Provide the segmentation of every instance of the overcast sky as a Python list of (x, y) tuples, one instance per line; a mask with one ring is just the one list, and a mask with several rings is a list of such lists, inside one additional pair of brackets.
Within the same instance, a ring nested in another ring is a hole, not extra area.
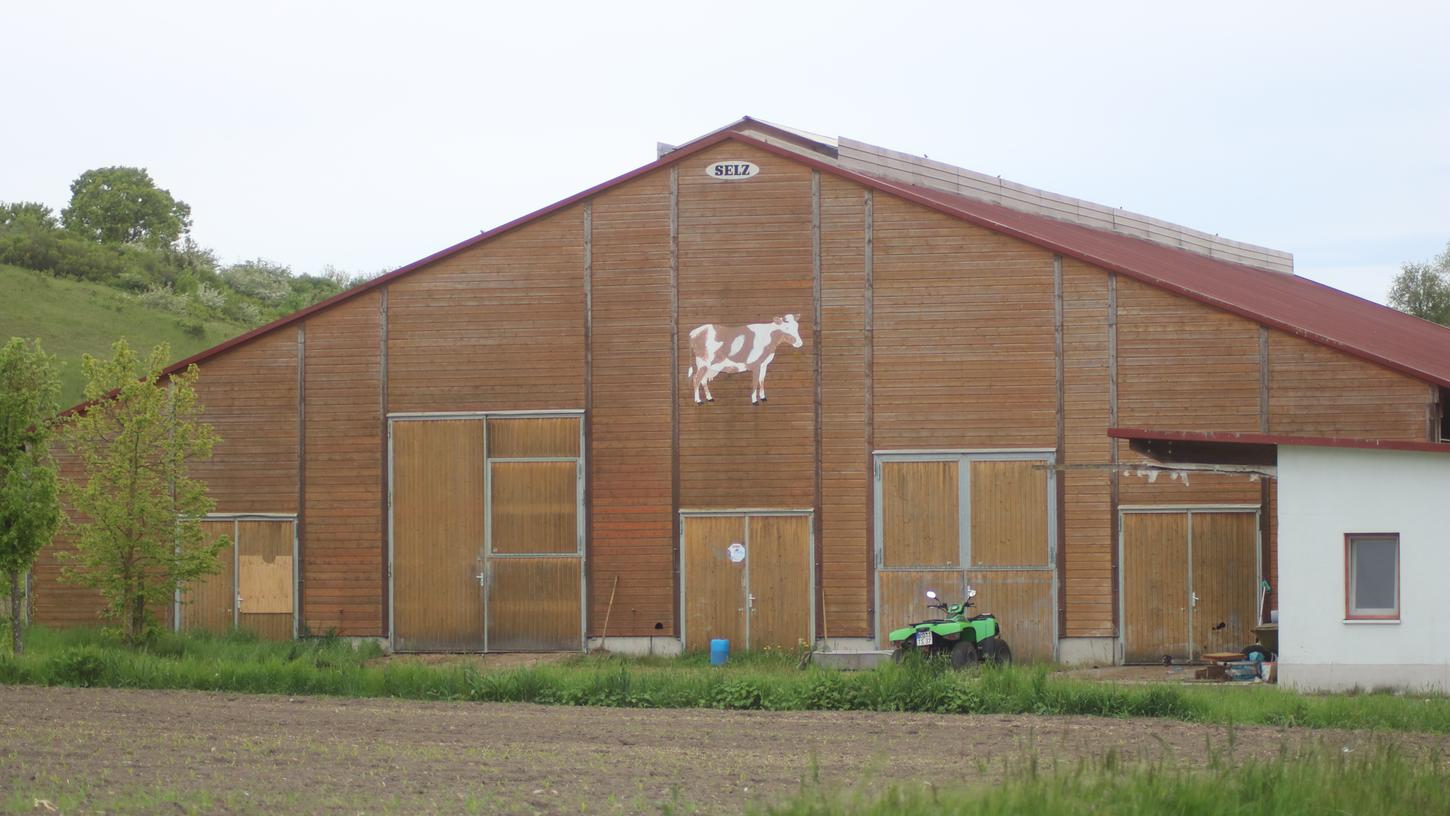
[(581, 3), (52, 3), (0, 0), (0, 47), (5, 55), (4, 127), (0, 127), (0, 200), (37, 200), (61, 209), (71, 180), (89, 167), (138, 165), (193, 208), (194, 237), (228, 261), (261, 256), (310, 274), (329, 264), (356, 271), (392, 269), (652, 160), (656, 141), (679, 143), (746, 115), (920, 154), (986, 173), (1294, 253), (1299, 273), (1380, 301), (1400, 263), (1435, 256), (1450, 236), (1450, 2), (1004, 3)]

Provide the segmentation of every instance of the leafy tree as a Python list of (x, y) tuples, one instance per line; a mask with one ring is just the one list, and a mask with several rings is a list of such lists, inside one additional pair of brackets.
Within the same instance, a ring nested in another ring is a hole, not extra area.
[(70, 204), (61, 212), (62, 222), (67, 229), (100, 243), (140, 244), (152, 248), (170, 247), (190, 230), (190, 205), (173, 198), (168, 191), (157, 187), (145, 169), (117, 166), (88, 170), (72, 183)]
[(1389, 295), (1389, 302), (1394, 308), (1421, 318), (1445, 325), (1450, 325), (1450, 242), (1446, 250), (1429, 262), (1408, 262), (1402, 265), (1402, 269), (1393, 282)]
[(34, 202), (13, 202), (11, 203), (0, 203), (0, 227), (23, 226), (27, 225), (46, 230), (54, 230), (59, 226), (52, 210), (46, 205)]
[(286, 299), (290, 291), (292, 275), (289, 267), (258, 258), (227, 266), (221, 274), (224, 281), (238, 292), (269, 304), (279, 303)]
[(11, 338), (0, 350), (0, 569), (8, 576), (10, 603), (9, 615), (13, 653), (20, 654), (24, 649), (23, 610), (25, 601), (23, 581), (41, 547), (52, 539), (60, 520), (55, 463), (49, 450), (60, 387), (53, 357), (44, 353), (38, 339), (31, 344), (19, 338)]
[(219, 568), (217, 554), (227, 539), (206, 540), (200, 521), (214, 506), (204, 483), (188, 477), (188, 468), (194, 460), (209, 458), (216, 438), (211, 427), (200, 420), (202, 409), (194, 392), (199, 373), (194, 365), (163, 380), (162, 374), (171, 353), (167, 344), (159, 345), (142, 361), (123, 339), (114, 344), (109, 360), (84, 356), (88, 408), (65, 429), (65, 442), (84, 467), (85, 481), (62, 480), (62, 492), (71, 510), (85, 521), (66, 521), (76, 547), (63, 574), (67, 580), (100, 590), (108, 618), (121, 621), (127, 641), (137, 643), (155, 627), (153, 609), (169, 604), (179, 586)]

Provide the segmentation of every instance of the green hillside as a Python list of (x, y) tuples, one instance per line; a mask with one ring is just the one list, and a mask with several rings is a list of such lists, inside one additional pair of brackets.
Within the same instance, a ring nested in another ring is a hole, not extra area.
[(174, 314), (144, 306), (133, 297), (109, 286), (54, 277), (48, 274), (0, 264), (0, 342), (12, 335), (27, 338), (39, 337), (47, 353), (56, 355), (61, 367), (62, 405), (67, 407), (81, 401), (84, 384), (81, 354), (106, 355), (112, 342), (123, 336), (142, 353), (161, 341), (170, 343), (175, 360), (183, 358), (248, 330), (243, 324), (219, 320), (204, 322), (202, 337), (183, 328), (183, 320)]

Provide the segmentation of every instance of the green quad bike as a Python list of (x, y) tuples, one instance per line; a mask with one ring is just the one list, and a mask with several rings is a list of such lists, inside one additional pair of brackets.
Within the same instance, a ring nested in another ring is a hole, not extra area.
[[(1010, 664), (1012, 659), (1010, 648), (1001, 635), (1001, 629), (995, 617), (989, 613), (968, 616), (967, 609), (972, 606), (976, 591), (968, 586), (966, 600), (960, 604), (930, 603), (927, 608), (942, 609), (947, 618), (922, 621), (890, 632), (888, 637), (895, 645), (892, 658), (899, 663), (912, 653), (917, 653), (926, 658), (949, 654), (953, 669), (963, 669), (984, 661), (1000, 664)], [(934, 601), (939, 597), (935, 591), (927, 590), (926, 597)]]

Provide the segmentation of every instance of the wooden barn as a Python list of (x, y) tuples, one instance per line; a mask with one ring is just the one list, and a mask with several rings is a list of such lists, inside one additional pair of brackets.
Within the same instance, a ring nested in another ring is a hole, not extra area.
[[(383, 638), (397, 651), (576, 650), (607, 634), (610, 649), (669, 653), (728, 636), (736, 647), (882, 648), (884, 631), (925, 615), (925, 588), (956, 596), (972, 584), (982, 607), (999, 615), (1018, 658), (1136, 662), (1241, 647), (1276, 599), (1275, 481), (1252, 469), (1164, 470), (1132, 448), (1128, 429), (1438, 441), (1447, 431), (1450, 331), (1296, 276), (1288, 255), (849, 140), (822, 137), (746, 118), (680, 147), (661, 146), (659, 160), (181, 362), (200, 365), (200, 395), (222, 440), (201, 472), (218, 504), (209, 527), (235, 537), (224, 571), (181, 596), (171, 617), (180, 628), (252, 627), (276, 638), (322, 634)], [(95, 623), (96, 598), (57, 581), (56, 544), (43, 553), (33, 573), (34, 618), (49, 625)]]

